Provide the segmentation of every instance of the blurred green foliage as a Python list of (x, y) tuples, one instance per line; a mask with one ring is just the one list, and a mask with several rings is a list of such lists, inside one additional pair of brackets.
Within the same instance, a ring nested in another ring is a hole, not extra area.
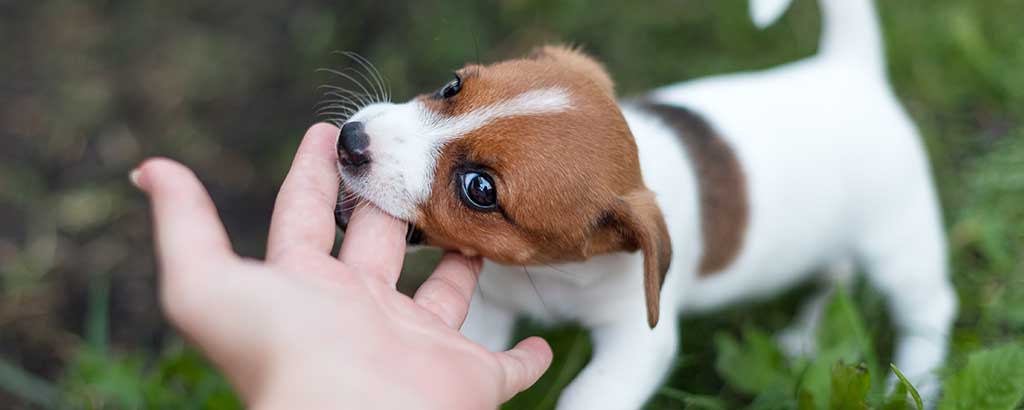
[[(655, 0), (639, 3), (529, 0), (471, 1), (300, 1), (0, 0), (0, 265), (0, 407), (18, 409), (61, 407), (96, 409), (177, 408), (233, 409), (240, 406), (221, 377), (172, 333), (159, 314), (145, 202), (126, 183), (127, 172), (146, 155), (167, 155), (191, 165), (210, 189), (240, 254), (260, 257), (275, 192), (304, 129), (316, 119), (317, 86), (334, 80), (316, 69), (351, 64), (331, 51), (354, 50), (371, 59), (388, 79), (398, 100), (439, 86), (461, 64), (520, 55), (536, 45), (553, 42), (579, 43), (606, 64), (623, 96), (709, 74), (761, 68), (808, 56), (815, 51), (819, 22), (814, 0), (799, 0), (780, 23), (762, 32), (755, 29), (746, 15), (746, 0)], [(944, 205), (955, 280), (961, 303), (942, 409), (1016, 408), (1023, 393), (1021, 336), (1024, 325), (1024, 147), (1024, 24), (1024, 1), (878, 0), (886, 33), (890, 72), (895, 88), (924, 133)], [(769, 336), (789, 322), (802, 292), (681, 322), (682, 349), (671, 376), (648, 408), (728, 409), (915, 408), (911, 386), (901, 385), (888, 398), (882, 384), (891, 355), (891, 335), (882, 298), (862, 286), (832, 302), (817, 359), (793, 362), (783, 357)], [(518, 334), (544, 334), (556, 350), (556, 363), (539, 384), (505, 406), (511, 409), (553, 408), (559, 393), (590, 357), (588, 336), (576, 327), (546, 329), (524, 322)], [(413, 259), (406, 273), (423, 274), (436, 254)]]
[(176, 344), (160, 351), (146, 353), (157, 357), (145, 357), (142, 351), (114, 356), (89, 348), (80, 349), (68, 365), (60, 382), (63, 393), (60, 404), (63, 408), (84, 409), (241, 409), (242, 405), (236, 397), (225, 379), (211, 369), (205, 360), (196, 352)]

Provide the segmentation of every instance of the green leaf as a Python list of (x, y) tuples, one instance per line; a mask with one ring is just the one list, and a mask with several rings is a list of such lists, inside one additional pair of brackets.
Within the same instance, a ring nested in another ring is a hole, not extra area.
[(799, 394), (798, 405), (798, 410), (813, 410), (817, 409), (816, 403), (813, 394), (807, 390), (801, 389)]
[(241, 409), (242, 405), (224, 377), (211, 367), (207, 360), (195, 350), (179, 344), (166, 349), (155, 369), (147, 375), (146, 394), (148, 407), (209, 409), (216, 410)]
[(115, 357), (88, 347), (84, 347), (78, 350), (69, 368), (65, 373), (62, 382), (65, 392), (65, 400), (69, 402), (71, 408), (77, 408), (86, 403), (105, 403), (113, 408), (124, 408), (135, 409), (144, 407), (145, 399), (143, 392), (142, 364), (140, 358), (133, 356)]
[(891, 395), (887, 398), (883, 408), (885, 410), (909, 410), (907, 396), (908, 390), (905, 384), (901, 383), (896, 385)]
[(658, 394), (684, 404), (686, 409), (701, 410), (724, 410), (728, 408), (727, 403), (722, 399), (712, 396), (695, 394), (667, 386), (665, 386), (658, 390)]
[(752, 395), (758, 395), (769, 390), (781, 388), (790, 391), (789, 386), (793, 386), (793, 378), (788, 369), (785, 358), (772, 338), (762, 331), (753, 329), (744, 329), (743, 334), (743, 340), (739, 341), (727, 334), (716, 334), (715, 342), (717, 349), (716, 369), (731, 387), (741, 392)]
[(965, 367), (945, 382), (943, 399), (939, 406), (940, 410), (1005, 410), (1014, 409), (1024, 396), (1024, 346), (1020, 343), (1011, 343), (997, 347), (971, 353)]
[(745, 410), (790, 410), (797, 406), (797, 403), (791, 392), (783, 389), (771, 389), (765, 391), (758, 395), (750, 405)]
[(894, 364), (890, 364), (890, 367), (901, 383), (897, 387), (897, 391), (903, 390), (904, 392), (900, 397), (905, 401), (906, 392), (909, 392), (915, 403), (917, 410), (924, 410), (922, 398), (917, 390), (904, 375)]
[(187, 409), (234, 410), (241, 409), (242, 405), (229, 384), (198, 352), (179, 343), (174, 343), (162, 351), (156, 361), (148, 365), (143, 365), (142, 352), (116, 353), (99, 352), (86, 345), (77, 351), (73, 361), (62, 377), (64, 407), (74, 409)]
[(875, 357), (870, 337), (862, 318), (853, 301), (842, 288), (837, 288), (835, 294), (825, 310), (824, 318), (818, 332), (818, 344), (820, 352), (832, 352), (849, 362), (858, 362), (864, 360), (871, 363)]
[(829, 410), (868, 410), (867, 397), (870, 390), (870, 376), (867, 367), (863, 365), (847, 365), (839, 361), (833, 368), (831, 380), (831, 391), (829, 405)]
[[(836, 289), (834, 296), (827, 306), (818, 334), (819, 353), (811, 362), (801, 382), (804, 387), (814, 393), (816, 397), (829, 397), (829, 391), (835, 388), (832, 384), (837, 363), (861, 363), (869, 374), (882, 374), (874, 351), (869, 333), (857, 306), (849, 295), (841, 287)], [(872, 399), (881, 400), (884, 393), (884, 386), (877, 382), (873, 390), (869, 388), (869, 394), (873, 393)], [(825, 402), (822, 406), (832, 402)]]

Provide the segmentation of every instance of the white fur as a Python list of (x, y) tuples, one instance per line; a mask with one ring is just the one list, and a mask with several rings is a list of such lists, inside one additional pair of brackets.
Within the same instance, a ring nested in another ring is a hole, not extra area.
[(437, 158), (446, 143), (502, 118), (559, 113), (571, 108), (570, 97), (565, 89), (555, 87), (530, 90), (504, 101), (452, 117), (441, 116), (425, 108), (416, 100), (401, 104), (379, 103), (365, 107), (350, 118), (350, 122), (362, 122), (369, 137), (369, 151), (373, 159), (367, 174), (357, 177), (349, 174), (340, 167), (346, 189), (368, 199), (382, 209), (406, 221), (415, 222), (417, 206), (429, 197)]
[(468, 113), (449, 118), (444, 117), (431, 113), (427, 113), (428, 118), (425, 122), (432, 125), (426, 135), (427, 139), (442, 141), (449, 141), (476, 130), (498, 119), (510, 117), (536, 115), (562, 112), (570, 107), (569, 95), (563, 88), (545, 88), (527, 91), (503, 102), (477, 109)]
[[(652, 331), (646, 327), (639, 253), (602, 255), (582, 263), (527, 268), (486, 263), (463, 333), (495, 350), (507, 348), (515, 315), (526, 314), (549, 322), (578, 321), (592, 330), (594, 359), (562, 394), (558, 409), (638, 409), (653, 394), (671, 367), (677, 346), (677, 315), (706, 311), (740, 301), (770, 297), (816, 275), (831, 281), (833, 267), (852, 262), (865, 273), (870, 283), (887, 296), (898, 330), (896, 361), (933, 406), (939, 384), (933, 372), (943, 362), (957, 302), (948, 278), (944, 232), (927, 159), (915, 127), (891, 91), (885, 76), (880, 38), (872, 4), (866, 0), (821, 0), (825, 17), (822, 48), (814, 58), (765, 71), (712, 77), (662, 88), (652, 94), (657, 101), (684, 106), (703, 115), (733, 147), (746, 174), (751, 212), (743, 249), (730, 266), (704, 279), (696, 273), (702, 250), (697, 182), (683, 143), (657, 118), (623, 105), (624, 114), (637, 141), (645, 182), (657, 195), (672, 238), (674, 258), (662, 291), (661, 323)], [(804, 316), (806, 324), (788, 343), (810, 345), (821, 303), (812, 302)]]
[(789, 7), (791, 0), (755, 0), (750, 2), (750, 14), (752, 19), (757, 27), (763, 29), (771, 25), (781, 17)]

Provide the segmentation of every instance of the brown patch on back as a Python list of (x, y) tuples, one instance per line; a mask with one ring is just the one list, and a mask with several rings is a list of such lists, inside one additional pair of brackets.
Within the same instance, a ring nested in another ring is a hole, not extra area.
[(724, 269), (736, 258), (743, 244), (749, 216), (749, 205), (747, 196), (746, 179), (739, 161), (730, 147), (703, 118), (685, 108), (645, 101), (640, 106), (645, 110), (656, 115), (669, 126), (673, 128), (683, 140), (696, 171), (700, 194), (701, 222), (704, 250), (699, 267), (699, 275), (706, 276)]

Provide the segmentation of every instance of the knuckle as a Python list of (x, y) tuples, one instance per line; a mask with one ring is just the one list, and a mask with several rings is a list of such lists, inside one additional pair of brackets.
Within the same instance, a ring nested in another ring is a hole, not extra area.
[(426, 297), (439, 302), (444, 301), (448, 301), (447, 305), (456, 306), (468, 306), (470, 302), (470, 295), (466, 295), (455, 283), (445, 278), (436, 277), (427, 280), (431, 285), (424, 288)]
[(524, 390), (527, 383), (528, 373), (525, 366), (519, 358), (512, 356), (506, 361), (505, 370), (506, 376), (507, 390), (514, 394)]

